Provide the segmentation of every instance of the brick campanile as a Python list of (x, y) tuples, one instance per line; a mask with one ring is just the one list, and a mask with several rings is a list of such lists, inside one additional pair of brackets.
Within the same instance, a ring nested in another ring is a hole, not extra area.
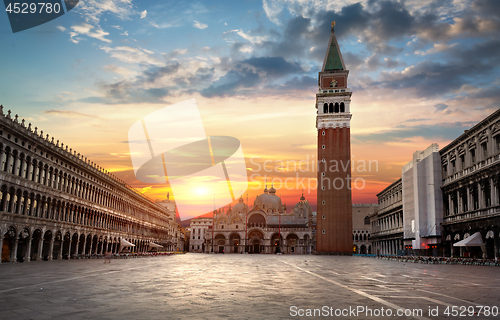
[(318, 254), (340, 254), (351, 255), (353, 251), (351, 180), (350, 125), (350, 120), (352, 116), (350, 112), (350, 98), (352, 93), (347, 87), (348, 71), (345, 66), (335, 34), (334, 23), (332, 23), (331, 33), (323, 66), (318, 78), (319, 91), (316, 95), (316, 106), (317, 112), (316, 125), (318, 133), (318, 178), (317, 201), (317, 217), (316, 250)]

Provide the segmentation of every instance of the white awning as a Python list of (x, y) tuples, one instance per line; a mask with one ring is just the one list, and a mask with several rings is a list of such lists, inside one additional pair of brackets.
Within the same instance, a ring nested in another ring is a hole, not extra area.
[(482, 240), (482, 237), (480, 232), (476, 232), (471, 236), (465, 239), (454, 244), (452, 245), (455, 247), (468, 247), (481, 246), (484, 244)]
[(162, 248), (164, 247), (153, 242), (151, 242), (147, 245), (150, 247), (157, 248)]
[(123, 247), (127, 247), (131, 246), (134, 247), (135, 245), (123, 239), (120, 239), (120, 246)]

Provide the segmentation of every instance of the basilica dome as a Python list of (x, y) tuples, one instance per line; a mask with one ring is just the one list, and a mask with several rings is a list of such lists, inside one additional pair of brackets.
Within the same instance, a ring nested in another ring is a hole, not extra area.
[(248, 205), (244, 204), (244, 201), (242, 197), (241, 198), (240, 196), (239, 201), (232, 209), (232, 214), (246, 214), (247, 210), (247, 206)]
[(258, 208), (264, 211), (265, 212), (278, 212), (282, 211), (282, 203), (280, 197), (276, 196), (275, 194), (275, 190), (273, 187), (268, 191), (274, 191), (269, 193), (267, 191), (267, 187), (266, 185), (265, 192), (265, 193), (258, 196), (257, 197), (254, 202), (254, 208)]

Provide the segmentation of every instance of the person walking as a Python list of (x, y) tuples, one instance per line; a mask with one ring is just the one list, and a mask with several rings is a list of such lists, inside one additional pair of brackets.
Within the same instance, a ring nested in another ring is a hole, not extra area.
[(107, 260), (109, 264), (111, 261), (112, 256), (112, 252), (111, 251), (107, 251), (105, 254), (105, 259), (104, 263), (106, 263)]

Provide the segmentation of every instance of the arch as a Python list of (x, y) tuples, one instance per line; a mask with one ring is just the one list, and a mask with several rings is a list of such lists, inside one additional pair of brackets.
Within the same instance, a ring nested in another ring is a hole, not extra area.
[(68, 258), (74, 256), (78, 254), (78, 246), (79, 238), (77, 233), (74, 233), (71, 239), (70, 251), (69, 254)]
[(289, 233), (286, 238), (287, 250), (289, 253), (295, 253), (297, 252), (296, 247), (298, 246), (299, 242), (299, 237), (294, 233)]
[(14, 247), (15, 239), (17, 234), (16, 229), (14, 226), (10, 226), (2, 236), (3, 236), (3, 242), (1, 250), (1, 261), (4, 262), (9, 262), (13, 260), (14, 258)]
[(33, 233), (31, 241), (31, 245), (30, 260), (32, 261), (39, 260), (41, 257), (41, 245), (43, 244), (42, 235), (42, 230), (40, 229), (36, 229)]
[(326, 103), (324, 103), (323, 108), (323, 113), (328, 113), (328, 104)]
[(19, 233), (18, 240), (17, 251), (16, 255), (17, 261), (22, 262), (23, 262), (25, 258), (29, 259), (30, 236), (30, 230), (27, 226)]
[(340, 105), (340, 112), (345, 112), (345, 106), (344, 102), (341, 102)]
[(62, 233), (61, 231), (57, 231), (54, 239), (52, 253), (52, 259), (57, 259), (61, 256), (62, 252), (62, 248), (63, 238)]
[(71, 237), (70, 233), (68, 232), (66, 232), (63, 238), (62, 249), (62, 258), (64, 259), (68, 259), (70, 255)]
[(360, 254), (366, 254), (367, 252), (366, 247), (365, 245), (361, 245), (360, 250)]
[(339, 108), (339, 104), (340, 103), (336, 102), (334, 107), (334, 111), (335, 113), (339, 113), (340, 109)]
[(238, 253), (239, 251), (239, 247), (241, 239), (240, 235), (237, 233), (231, 233), (229, 236), (229, 240), (230, 245), (232, 248), (232, 252), (234, 253)]
[(248, 219), (248, 227), (266, 227), (266, 218), (260, 213), (253, 213)]
[(329, 106), (329, 110), (328, 111), (329, 113), (333, 113), (334, 111), (334, 107), (333, 103), (330, 103)]
[(42, 251), (42, 259), (45, 260), (49, 260), (50, 258), (51, 244), (53, 240), (52, 232), (49, 230), (47, 230), (44, 234), (43, 238)]

